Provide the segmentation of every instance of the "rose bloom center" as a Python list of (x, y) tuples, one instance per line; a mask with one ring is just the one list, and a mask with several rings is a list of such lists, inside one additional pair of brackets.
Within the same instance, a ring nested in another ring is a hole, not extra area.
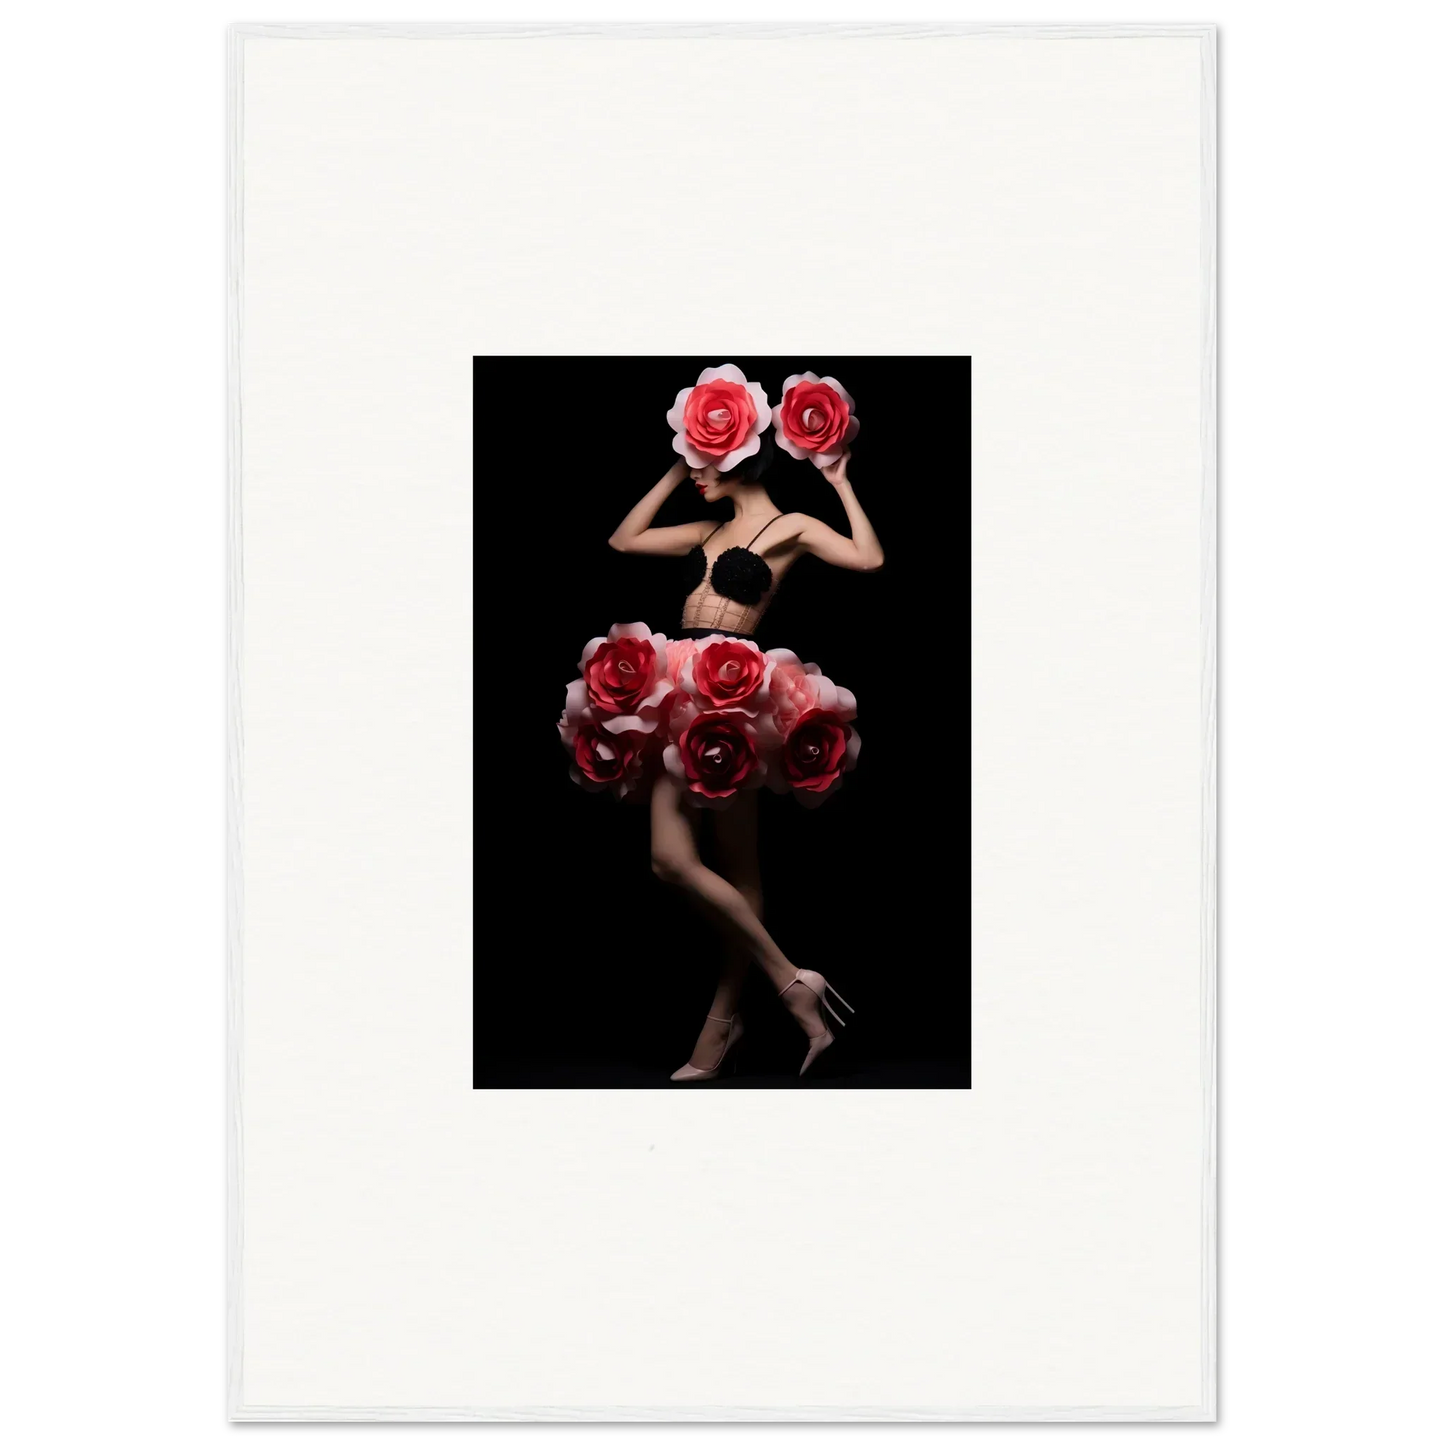
[(734, 660), (726, 663), (720, 668), (719, 673), (721, 679), (727, 682), (736, 681), (741, 671), (741, 664)]

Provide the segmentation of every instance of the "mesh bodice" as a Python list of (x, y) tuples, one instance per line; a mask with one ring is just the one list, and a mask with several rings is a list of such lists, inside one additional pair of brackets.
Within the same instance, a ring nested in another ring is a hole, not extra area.
[(710, 560), (702, 543), (691, 549), (685, 560), (685, 579), (690, 590), (683, 607), (682, 627), (692, 629), (709, 628), (750, 634), (755, 631), (775, 591), (774, 574), (764, 558), (751, 549), (757, 540), (778, 517), (773, 517), (745, 547), (730, 547)]

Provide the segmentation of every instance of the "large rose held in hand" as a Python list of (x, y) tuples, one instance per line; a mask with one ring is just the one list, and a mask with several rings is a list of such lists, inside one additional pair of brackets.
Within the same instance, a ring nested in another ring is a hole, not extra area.
[(807, 372), (790, 376), (785, 383), (781, 401), (772, 412), (778, 445), (797, 460), (810, 459), (820, 468), (835, 463), (858, 433), (860, 424), (853, 412), (853, 400), (836, 379)]
[(681, 390), (666, 417), (675, 432), (673, 447), (692, 468), (714, 465), (725, 472), (759, 451), (761, 435), (772, 418), (766, 393), (760, 385), (749, 381), (738, 367), (730, 363), (718, 368), (705, 368), (695, 386)]

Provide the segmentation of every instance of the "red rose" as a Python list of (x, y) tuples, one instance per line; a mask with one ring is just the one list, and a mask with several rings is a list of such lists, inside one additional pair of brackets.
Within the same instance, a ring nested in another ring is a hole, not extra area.
[(767, 396), (760, 384), (749, 382), (739, 368), (729, 362), (721, 367), (704, 369), (695, 386), (681, 390), (666, 417), (675, 434), (673, 446), (691, 468), (700, 468), (713, 464), (725, 472), (759, 451), (761, 435), (772, 417)]
[(686, 780), (689, 790), (708, 800), (729, 799), (740, 788), (758, 780), (759, 759), (754, 740), (743, 715), (723, 712), (705, 712), (694, 715), (679, 732), (674, 743), (665, 750), (665, 763), (671, 773)]
[(661, 672), (661, 682), (666, 684), (665, 667), (659, 668), (658, 648), (650, 636), (622, 636), (601, 641), (583, 661), (582, 671), (589, 701), (599, 712), (610, 714), (637, 714), (648, 703), (656, 704), (662, 699), (651, 696), (657, 689)]
[(640, 780), (650, 739), (649, 735), (630, 732), (613, 733), (594, 723), (586, 722), (576, 728), (573, 745), (577, 782), (597, 788), (610, 786), (623, 795), (632, 790)]
[(718, 380), (693, 388), (684, 408), (685, 435), (696, 450), (712, 457), (720, 457), (744, 443), (757, 417), (756, 407), (744, 386), (729, 381)]
[(859, 423), (854, 415), (852, 398), (833, 377), (822, 378), (808, 372), (787, 378), (781, 401), (773, 410), (773, 418), (779, 445), (797, 460), (810, 459), (818, 466), (828, 465), (837, 460), (859, 431)]
[(813, 708), (800, 716), (784, 740), (778, 760), (782, 775), (792, 789), (816, 793), (824, 792), (835, 784), (848, 764), (848, 745), (853, 731), (836, 713)]
[(700, 641), (685, 675), (690, 689), (712, 708), (721, 709), (742, 705), (753, 699), (755, 704), (761, 700), (757, 696), (767, 680), (771, 670), (771, 662), (754, 643), (737, 639), (716, 638)]

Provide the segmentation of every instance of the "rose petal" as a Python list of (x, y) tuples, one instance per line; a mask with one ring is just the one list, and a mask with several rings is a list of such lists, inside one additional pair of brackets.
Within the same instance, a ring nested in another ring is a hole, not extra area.
[(677, 394), (674, 406), (668, 411), (667, 416), (668, 423), (676, 432), (681, 432), (684, 424), (683, 416), (686, 403), (694, 388), (690, 387), (680, 390)]
[(749, 382), (745, 384), (755, 406), (755, 417), (752, 427), (754, 434), (759, 435), (767, 428), (771, 415), (770, 406), (766, 392), (759, 383)]
[(687, 794), (688, 800), (693, 806), (713, 810), (721, 810), (731, 807), (737, 795), (735, 790), (723, 795), (710, 795), (691, 790)]
[(683, 435), (680, 433), (674, 437), (673, 447), (676, 452), (681, 455), (690, 468), (702, 469), (710, 464), (710, 460), (706, 458), (689, 445)]
[(784, 435), (781, 425), (781, 415), (782, 407), (780, 403), (772, 412), (775, 444), (795, 460), (804, 460), (808, 454), (796, 446)]
[(802, 806), (810, 809), (818, 807), (837, 790), (839, 783), (835, 782), (829, 789), (821, 792), (812, 792), (804, 790), (794, 790), (794, 796)]
[(701, 385), (714, 380), (726, 380), (746, 385), (746, 378), (742, 372), (735, 364), (727, 363), (719, 367), (713, 368), (707, 368), (700, 374), (697, 385)]
[(585, 680), (579, 677), (568, 683), (566, 690), (565, 712), (570, 716), (576, 717), (586, 710), (588, 705), (587, 686)]
[(716, 462), (719, 471), (724, 472), (728, 471), (747, 458), (757, 454), (760, 450), (760, 433), (754, 432), (744, 444), (726, 454)]
[(636, 732), (651, 733), (657, 730), (660, 720), (656, 717), (646, 717), (638, 715), (608, 715), (601, 720), (600, 727), (612, 733)]

